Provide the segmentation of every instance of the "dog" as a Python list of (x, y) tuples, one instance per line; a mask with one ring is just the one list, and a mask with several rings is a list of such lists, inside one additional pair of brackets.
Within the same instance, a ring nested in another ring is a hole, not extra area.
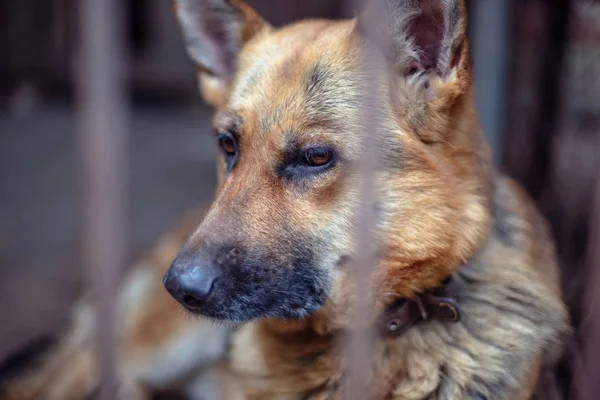
[[(530, 399), (552, 386), (552, 370), (561, 353), (563, 336), (569, 332), (568, 314), (562, 301), (555, 253), (546, 223), (522, 189), (493, 167), (489, 148), (476, 116), (464, 0), (371, 0), (366, 10), (350, 21), (308, 20), (276, 29), (242, 0), (173, 0), (188, 53), (197, 66), (200, 94), (215, 108), (214, 129), (218, 150), (218, 190), (209, 211), (186, 217), (176, 234), (169, 233), (125, 281), (120, 301), (120, 357), (127, 398), (144, 398), (151, 390), (178, 387), (194, 398), (215, 398), (217, 391), (226, 399), (344, 399), (349, 363), (340, 339), (352, 332), (356, 290), (351, 270), (355, 256), (356, 216), (360, 193), (357, 189), (361, 153), (360, 126), (366, 101), (363, 89), (365, 53), (380, 73), (369, 85), (377, 105), (376, 176), (376, 229), (377, 255), (372, 278), (373, 309), (371, 320), (375, 333), (368, 389), (372, 399)], [(6, 394), (36, 388), (38, 395), (6, 398), (82, 398), (94, 390), (98, 380), (91, 338), (94, 316), (85, 302), (76, 309), (73, 328), (35, 369), (8, 382)], [(178, 301), (187, 312), (203, 317), (194, 320), (176, 311)]]
[(374, 308), (370, 322), (378, 331), (371, 356), (368, 387), (372, 399), (531, 399), (559, 357), (568, 319), (561, 295), (556, 257), (546, 223), (522, 188), (494, 168), (488, 144), (477, 120), (467, 29), (466, 5), (463, 0), (373, 0), (357, 18), (345, 21), (309, 20), (278, 28), (272, 27), (242, 0), (175, 0), (175, 8), (189, 55), (197, 65), (201, 94), (216, 110), (213, 126), (220, 153), (220, 164), (223, 182), (208, 213), (182, 249), (164, 278), (165, 288), (190, 312), (211, 319), (241, 324), (231, 338), (230, 367), (248, 399), (344, 399), (349, 363), (338, 340), (353, 329), (353, 307), (356, 301), (350, 261), (355, 257), (356, 216), (359, 199), (357, 167), (361, 158), (361, 118), (366, 101), (363, 89), (368, 64), (378, 66), (378, 74), (368, 83), (371, 101), (377, 102), (376, 170), (376, 217), (377, 257), (374, 263), (372, 288)]

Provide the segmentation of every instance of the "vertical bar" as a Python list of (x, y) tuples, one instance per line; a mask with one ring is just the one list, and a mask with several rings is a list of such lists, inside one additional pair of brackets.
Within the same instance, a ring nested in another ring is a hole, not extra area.
[[(356, 297), (354, 315), (354, 328), (349, 343), (349, 383), (345, 397), (350, 400), (366, 400), (370, 398), (368, 378), (369, 380), (372, 355), (372, 349), (375, 337), (370, 317), (373, 304), (371, 288), (372, 283), (371, 276), (376, 264), (374, 234), (375, 225), (376, 175), (376, 152), (378, 147), (377, 143), (380, 136), (377, 112), (381, 109), (378, 105), (377, 89), (372, 87), (372, 82), (377, 82), (378, 64), (370, 61), (377, 58), (369, 56), (373, 43), (368, 43), (363, 50), (362, 65), (364, 69), (363, 78), (360, 84), (360, 94), (363, 101), (360, 118), (357, 128), (357, 133), (360, 139), (362, 152), (358, 165), (359, 190), (360, 194), (356, 217), (357, 227), (355, 243), (356, 248), (355, 257), (350, 269), (354, 274), (354, 282), (356, 286)], [(369, 31), (376, 26), (377, 18), (365, 20), (365, 30)], [(363, 2), (347, 0), (347, 7), (364, 8)]]
[[(363, 108), (365, 111), (359, 126), (362, 145), (362, 159), (359, 166), (359, 188), (360, 198), (357, 213), (357, 233), (355, 243), (356, 249), (354, 262), (351, 269), (354, 273), (354, 280), (356, 287), (356, 300), (354, 314), (354, 331), (350, 339), (350, 382), (347, 399), (364, 400), (369, 399), (368, 382), (369, 370), (371, 363), (374, 335), (372, 322), (369, 318), (372, 306), (371, 279), (372, 270), (376, 264), (374, 249), (373, 231), (375, 227), (375, 162), (376, 146), (373, 139), (378, 137), (378, 133), (373, 131), (376, 124), (369, 124), (369, 121), (375, 121), (371, 114), (375, 107), (369, 103), (367, 95)], [(367, 130), (369, 125), (373, 129)]]
[(540, 45), (541, 49), (539, 69), (536, 93), (538, 100), (534, 116), (530, 142), (535, 144), (535, 151), (530, 153), (531, 157), (524, 183), (533, 199), (540, 199), (548, 186), (552, 153), (551, 146), (560, 126), (561, 118), (561, 105), (563, 101), (562, 81), (571, 22), (571, 6), (572, 0), (548, 0), (544, 3), (544, 38)]
[(483, 127), (494, 151), (495, 161), (499, 164), (503, 143), (504, 122), (506, 115), (506, 110), (508, 87), (508, 58), (510, 33), (509, 32), (510, 0), (477, 0), (472, 3), (472, 30), (473, 34), (471, 39), (472, 47), (474, 74), (476, 83), (475, 87), (478, 112)]
[(122, 6), (118, 0), (85, 0), (80, 3), (80, 41), (79, 54), (81, 62), (77, 78), (77, 91), (79, 126), (79, 147), (82, 172), (83, 204), (83, 240), (85, 264), (91, 294), (97, 306), (97, 333), (101, 378), (100, 399), (111, 400), (116, 398), (118, 383), (116, 371), (115, 302), (120, 274), (126, 261), (127, 241), (125, 196), (127, 163), (127, 141), (128, 121), (124, 75), (125, 50), (123, 40), (123, 16), (120, 12)]
[(581, 325), (584, 342), (583, 348), (584, 352), (579, 354), (584, 358), (583, 362), (584, 370), (580, 371), (576, 384), (581, 385), (579, 400), (596, 400), (600, 391), (600, 382), (595, 378), (600, 371), (600, 276), (600, 170), (596, 176), (596, 188), (592, 205), (592, 217), (590, 223), (590, 239), (588, 243), (586, 261), (589, 267), (590, 276), (583, 306), (586, 316)]

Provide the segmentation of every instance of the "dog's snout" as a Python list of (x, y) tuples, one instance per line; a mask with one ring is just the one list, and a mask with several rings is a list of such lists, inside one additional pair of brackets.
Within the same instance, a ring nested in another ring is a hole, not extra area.
[(209, 296), (213, 288), (215, 282), (221, 273), (220, 268), (216, 263), (197, 257), (178, 257), (163, 278), (163, 282), (168, 292), (179, 302), (183, 305), (191, 309), (195, 309), (201, 306)]

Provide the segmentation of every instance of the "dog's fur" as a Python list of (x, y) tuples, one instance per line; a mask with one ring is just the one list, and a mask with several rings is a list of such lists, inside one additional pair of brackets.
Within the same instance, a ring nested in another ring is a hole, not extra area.
[[(436, 287), (451, 275), (463, 283), (461, 296), (462, 322), (455, 324), (433, 321), (416, 326), (398, 338), (379, 338), (374, 348), (370, 387), (375, 399), (525, 399), (531, 397), (542, 369), (551, 367), (560, 351), (560, 338), (567, 325), (554, 252), (545, 222), (520, 188), (493, 169), (489, 149), (476, 117), (464, 2), (457, 0), (374, 0), (363, 14), (351, 21), (305, 21), (275, 30), (242, 1), (180, 0), (175, 3), (190, 56), (197, 63), (202, 93), (218, 110), (214, 121), (215, 133), (232, 135), (237, 153), (222, 158), (223, 184), (208, 214), (183, 249), (171, 269), (198, 268), (194, 263), (216, 264), (221, 271), (207, 299), (191, 310), (212, 318), (246, 323), (234, 336), (230, 362), (249, 399), (341, 399), (347, 362), (337, 343), (341, 334), (352, 329), (353, 287), (346, 260), (352, 258), (357, 192), (355, 167), (361, 156), (360, 127), (366, 100), (362, 85), (367, 63), (379, 66), (379, 75), (369, 83), (371, 101), (377, 101), (377, 207), (378, 258), (374, 270), (375, 317), (399, 298), (408, 299)], [(326, 168), (308, 167), (301, 162), (305, 149), (318, 146), (332, 150), (333, 158)], [(235, 247), (236, 256), (225, 254)]]
[[(361, 157), (360, 127), (365, 103), (363, 81), (366, 63), (378, 65), (379, 76), (368, 84), (376, 109), (377, 153), (377, 262), (373, 267), (374, 319), (394, 303), (432, 289), (451, 276), (461, 284), (460, 306), (463, 320), (455, 324), (432, 320), (413, 327), (398, 338), (378, 337), (373, 349), (370, 388), (374, 399), (530, 399), (561, 353), (561, 337), (568, 325), (560, 290), (555, 255), (545, 222), (521, 188), (493, 169), (488, 146), (476, 118), (464, 3), (458, 0), (374, 0), (364, 13), (349, 21), (310, 20), (275, 29), (241, 0), (175, 0), (175, 7), (190, 56), (197, 63), (201, 93), (217, 110), (214, 122), (215, 133), (235, 141), (236, 156), (219, 154), (219, 191), (204, 220), (190, 237), (171, 268), (189, 268), (195, 259), (219, 266), (221, 275), (205, 302), (188, 309), (211, 318), (243, 323), (233, 336), (228, 368), (248, 399), (342, 399), (348, 362), (338, 339), (351, 330), (355, 291), (349, 269), (356, 229), (355, 219), (358, 200), (356, 167)], [(124, 363), (146, 366), (152, 378), (141, 369), (123, 368), (128, 379), (158, 387), (160, 373), (189, 377), (190, 368), (210, 364), (223, 352), (189, 354), (182, 374), (174, 363), (164, 371), (147, 359), (181, 343), (202, 343), (202, 339), (179, 342), (178, 335), (206, 334), (209, 329), (203, 322), (173, 316), (173, 301), (157, 288), (158, 272), (174, 254), (154, 257), (154, 267), (143, 267), (133, 282), (149, 282), (143, 297), (124, 294), (127, 326), (123, 338)], [(325, 166), (314, 167), (303, 161), (306, 149), (318, 147), (332, 158)]]

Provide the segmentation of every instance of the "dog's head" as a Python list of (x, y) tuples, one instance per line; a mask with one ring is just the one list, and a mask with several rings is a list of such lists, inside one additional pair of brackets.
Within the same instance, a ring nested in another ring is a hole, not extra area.
[(363, 83), (366, 46), (376, 46), (368, 61), (380, 66), (378, 78), (367, 85), (378, 102), (377, 123), (377, 218), (378, 258), (374, 270), (374, 293), (393, 293), (404, 298), (439, 284), (476, 251), (489, 227), (488, 188), (491, 170), (488, 148), (478, 128), (473, 103), (471, 70), (466, 32), (466, 11), (462, 0), (375, 0), (357, 19), (345, 21), (310, 20), (279, 28), (272, 27), (244, 2), (237, 0), (175, 0), (175, 7), (190, 58), (197, 64), (201, 93), (217, 110), (212, 126), (219, 151), (220, 187), (211, 208), (164, 278), (167, 288), (187, 309), (219, 320), (244, 321), (265, 317), (305, 318), (327, 304), (339, 306), (351, 303), (346, 262), (355, 255), (356, 214), (359, 197), (356, 167), (362, 155), (359, 127), (364, 101)]

